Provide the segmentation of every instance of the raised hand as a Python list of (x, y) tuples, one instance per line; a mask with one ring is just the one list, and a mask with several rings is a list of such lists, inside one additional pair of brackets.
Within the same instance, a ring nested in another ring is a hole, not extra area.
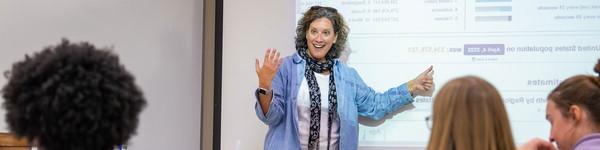
[(430, 67), (420, 74), (414, 79), (408, 82), (408, 89), (410, 93), (414, 96), (431, 96), (433, 92), (434, 85), (433, 78), (434, 71), (433, 70), (433, 66), (430, 66)]
[(255, 64), (256, 71), (259, 81), (259, 87), (267, 89), (271, 89), (271, 83), (281, 63), (280, 54), (277, 50), (273, 48), (270, 48), (266, 50), (263, 61), (263, 65), (261, 66), (259, 62), (259, 59), (257, 57)]

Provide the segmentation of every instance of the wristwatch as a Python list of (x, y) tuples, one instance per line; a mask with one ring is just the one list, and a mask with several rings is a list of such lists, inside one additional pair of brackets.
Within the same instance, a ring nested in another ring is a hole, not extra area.
[(266, 94), (272, 91), (269, 89), (267, 89), (259, 87), (257, 90), (258, 93), (262, 95), (268, 95)]

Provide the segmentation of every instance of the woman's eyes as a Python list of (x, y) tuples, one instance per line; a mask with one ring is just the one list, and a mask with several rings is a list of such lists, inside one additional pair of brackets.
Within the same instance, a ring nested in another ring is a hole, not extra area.
[[(325, 31), (323, 32), (321, 33), (325, 35), (329, 35), (332, 33), (329, 31)], [(318, 33), (318, 31), (314, 30), (310, 30), (310, 33), (313, 34), (313, 35)]]

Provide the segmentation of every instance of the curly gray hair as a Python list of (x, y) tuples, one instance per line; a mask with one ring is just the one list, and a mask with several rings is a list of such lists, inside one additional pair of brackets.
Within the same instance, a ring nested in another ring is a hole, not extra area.
[(308, 11), (304, 13), (302, 18), (298, 22), (296, 30), (296, 35), (295, 40), (296, 48), (308, 48), (307, 44), (306, 33), (311, 23), (315, 20), (323, 17), (328, 19), (332, 22), (335, 34), (337, 37), (337, 41), (333, 45), (332, 49), (326, 54), (332, 58), (339, 58), (346, 45), (347, 38), (349, 31), (349, 29), (341, 14), (334, 8), (330, 7), (316, 6), (312, 6)]

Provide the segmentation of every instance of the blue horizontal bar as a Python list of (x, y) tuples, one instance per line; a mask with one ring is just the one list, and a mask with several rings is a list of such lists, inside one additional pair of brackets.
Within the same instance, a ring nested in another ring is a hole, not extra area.
[(511, 12), (512, 10), (512, 6), (487, 6), (485, 7), (476, 7), (475, 10), (477, 12)]

